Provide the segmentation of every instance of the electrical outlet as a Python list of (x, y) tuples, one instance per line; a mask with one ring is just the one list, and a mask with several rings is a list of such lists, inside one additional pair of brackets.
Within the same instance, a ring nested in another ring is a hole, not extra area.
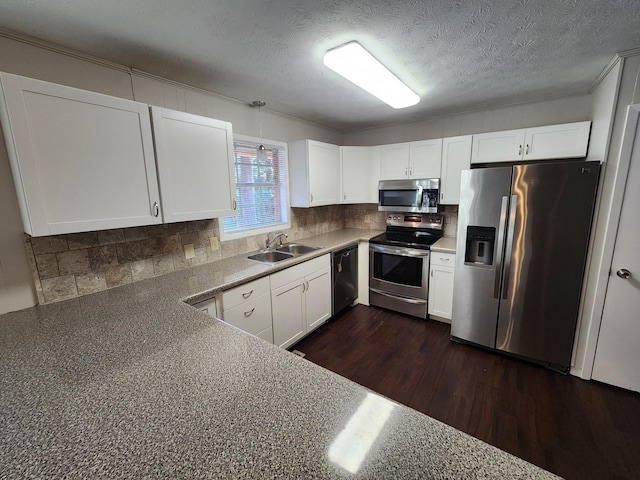
[(371, 218), (370, 219), (370, 214), (366, 214), (364, 217), (364, 223), (366, 224), (370, 224)]
[(293, 228), (293, 234), (298, 233), (298, 225), (297, 223), (293, 223), (292, 230)]
[(216, 251), (220, 249), (218, 237), (214, 236), (212, 237), (210, 237), (210, 245), (211, 251)]
[(185, 244), (184, 247), (185, 258), (188, 259), (193, 258), (195, 257), (195, 253), (194, 246), (193, 244)]

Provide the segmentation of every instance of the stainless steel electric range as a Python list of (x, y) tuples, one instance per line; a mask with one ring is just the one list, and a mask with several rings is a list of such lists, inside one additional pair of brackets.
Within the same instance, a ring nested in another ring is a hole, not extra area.
[(430, 246), (443, 235), (443, 216), (438, 214), (402, 213), (387, 213), (386, 223), (387, 227), (385, 232), (369, 240), (370, 260), (369, 267), (370, 271), (369, 278), (370, 304), (426, 319), (428, 294)]

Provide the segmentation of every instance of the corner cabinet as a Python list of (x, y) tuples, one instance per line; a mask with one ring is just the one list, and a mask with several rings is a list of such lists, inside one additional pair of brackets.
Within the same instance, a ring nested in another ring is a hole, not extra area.
[(15, 184), (25, 232), (33, 236), (39, 236), (155, 224), (161, 223), (160, 201), (149, 112), (145, 104), (9, 74), (0, 73), (3, 94), (0, 98), (0, 117)]
[(571, 123), (473, 135), (473, 142), (471, 163), (491, 163), (566, 158), (575, 158), (586, 157), (591, 124), (589, 121)]
[(291, 207), (309, 207), (340, 204), (340, 146), (307, 139), (289, 143), (288, 148), (289, 176), (290, 183)]
[(430, 317), (447, 323), (451, 323), (452, 310), (455, 266), (455, 254), (431, 252), (428, 300), (428, 313)]
[(235, 175), (233, 163), (233, 137), (231, 124), (227, 122), (153, 106), (151, 110), (162, 204), (163, 218), (165, 223), (213, 218), (235, 214)]
[(292, 345), (330, 318), (331, 314), (331, 284), (330, 255), (327, 254), (281, 271), (270, 276), (271, 290), (271, 304), (273, 320), (273, 335), (275, 345), (286, 348)]
[(380, 147), (374, 146), (344, 146), (339, 148), (341, 149), (341, 199), (340, 203), (347, 204), (374, 203), (378, 203), (378, 189), (380, 153)]

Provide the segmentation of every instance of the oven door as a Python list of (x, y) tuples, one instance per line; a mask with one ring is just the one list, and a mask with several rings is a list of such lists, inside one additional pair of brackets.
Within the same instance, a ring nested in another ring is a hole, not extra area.
[(428, 290), (429, 250), (416, 249), (383, 245), (370, 244), (370, 288), (381, 291), (402, 296), (425, 300), (427, 299)]

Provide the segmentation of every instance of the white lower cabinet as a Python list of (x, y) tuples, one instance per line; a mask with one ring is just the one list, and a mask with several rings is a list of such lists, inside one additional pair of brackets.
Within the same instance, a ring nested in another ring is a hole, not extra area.
[(304, 304), (304, 286), (302, 280), (291, 283), (276, 289), (271, 292), (272, 309), (274, 333), (274, 344), (283, 348), (288, 347), (303, 337), (305, 333)]
[(330, 255), (325, 255), (278, 272), (270, 276), (271, 288), (271, 301), (273, 321), (274, 344), (285, 349), (327, 321), (331, 315), (331, 286)]
[(221, 318), (226, 322), (246, 332), (273, 343), (271, 300), (269, 279), (265, 277), (223, 292), (222, 297), (222, 313)]
[(428, 314), (437, 320), (448, 321), (450, 324), (452, 310), (455, 263), (455, 254), (431, 252), (428, 304)]
[(192, 306), (213, 317), (218, 317), (217, 297), (213, 297), (198, 303), (192, 304)]

